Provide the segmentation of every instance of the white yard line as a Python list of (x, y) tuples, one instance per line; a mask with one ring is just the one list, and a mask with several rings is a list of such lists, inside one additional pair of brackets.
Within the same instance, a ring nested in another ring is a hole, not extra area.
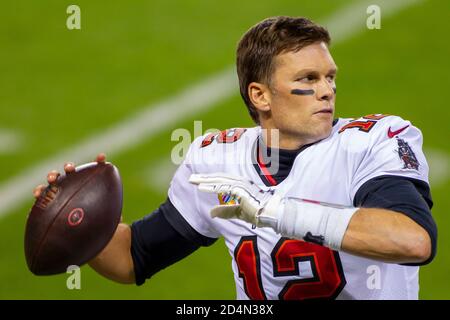
[[(324, 24), (331, 33), (332, 45), (346, 40), (366, 30), (366, 20), (368, 16), (366, 12), (368, 6), (373, 5), (377, 5), (380, 7), (381, 17), (381, 27), (383, 30), (383, 20), (406, 8), (425, 1), (426, 0), (362, 0), (354, 3), (335, 12)], [(372, 30), (369, 32), (377, 32), (376, 30)]]
[(9, 154), (14, 153), (18, 151), (22, 148), (23, 144), (23, 140), (21, 134), (15, 131), (8, 129), (0, 128), (0, 155), (3, 154)]
[[(195, 114), (208, 109), (220, 102), (239, 93), (234, 68), (231, 67), (170, 98), (159, 103), (147, 106), (132, 117), (125, 120), (112, 127), (90, 137), (76, 145), (67, 148), (54, 156), (39, 163), (25, 170), (18, 175), (0, 185), (0, 217), (5, 215), (27, 200), (31, 201), (32, 197), (31, 192), (35, 185), (44, 182), (46, 173), (52, 169), (61, 168), (64, 162), (70, 160), (79, 163), (91, 160), (98, 152), (103, 151), (109, 154), (117, 154), (130, 149), (164, 130), (174, 126), (178, 122)], [(366, 10), (367, 6), (377, 2), (382, 11), (383, 18), (420, 1), (418, 0), (383, 0), (383, 1), (363, 1), (352, 4), (335, 13), (323, 23), (328, 27), (333, 38), (333, 43), (337, 44), (365, 30)]]
[(169, 156), (166, 156), (155, 161), (151, 163), (148, 167), (148, 169), (144, 170), (142, 176), (145, 180), (145, 184), (156, 193), (166, 193), (168, 188), (170, 184), (171, 179), (176, 171), (177, 167), (171, 160)]
[(425, 149), (425, 155), (427, 159), (430, 168), (429, 177), (431, 188), (433, 191), (433, 187), (437, 187), (442, 184), (448, 181), (450, 177), (450, 159), (449, 155), (445, 153), (435, 149)]
[(92, 161), (98, 152), (105, 152), (109, 154), (117, 154), (125, 151), (168, 128), (172, 127), (178, 122), (196, 113), (203, 111), (235, 94), (238, 89), (234, 70), (230, 68), (189, 88), (169, 99), (146, 107), (132, 117), (108, 129), (102, 130), (102, 132), (90, 137), (78, 144), (65, 149), (56, 155), (27, 169), (17, 176), (0, 185), (0, 217), (8, 213), (26, 200), (32, 200), (31, 190), (37, 185), (45, 182), (45, 177), (48, 171), (54, 169), (62, 170), (63, 163), (69, 160), (79, 164), (88, 161)]

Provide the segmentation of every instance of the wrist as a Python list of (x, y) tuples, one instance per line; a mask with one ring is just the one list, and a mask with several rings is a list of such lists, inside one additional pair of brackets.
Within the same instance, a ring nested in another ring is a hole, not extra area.
[(277, 231), (277, 227), (280, 219), (284, 213), (284, 198), (281, 198), (278, 194), (274, 194), (267, 203), (260, 211), (257, 215), (257, 227), (270, 227)]
[(284, 212), (279, 218), (275, 231), (287, 237), (299, 239), (328, 247), (334, 250), (340, 250), (343, 238), (353, 215), (359, 209), (352, 207), (344, 208), (308, 202), (300, 199), (290, 198), (284, 200)]

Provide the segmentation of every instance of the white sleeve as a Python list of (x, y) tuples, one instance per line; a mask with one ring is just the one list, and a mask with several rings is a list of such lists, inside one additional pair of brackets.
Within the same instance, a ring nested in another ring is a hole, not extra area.
[(192, 173), (197, 173), (195, 169), (196, 163), (201, 157), (197, 154), (203, 151), (199, 148), (203, 137), (198, 137), (191, 145), (184, 161), (179, 167), (172, 178), (168, 192), (169, 199), (178, 211), (189, 224), (193, 228), (199, 233), (210, 238), (218, 238), (222, 235), (212, 226), (212, 219), (209, 214), (209, 210), (214, 204), (215, 199), (211, 199), (211, 195), (199, 192), (197, 187), (189, 182), (189, 178)]
[(428, 173), (429, 169), (422, 147), (423, 140), (421, 131), (409, 122), (399, 117), (391, 116), (378, 122), (369, 138), (368, 146), (357, 168), (352, 180), (351, 187), (351, 195), (353, 200), (356, 193), (364, 183), (373, 178), (381, 176), (398, 176), (412, 178), (424, 181), (428, 183)]

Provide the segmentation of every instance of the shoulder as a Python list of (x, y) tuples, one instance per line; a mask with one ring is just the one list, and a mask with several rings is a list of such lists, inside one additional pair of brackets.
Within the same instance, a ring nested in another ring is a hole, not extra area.
[(232, 128), (214, 132), (204, 135), (198, 138), (198, 141), (201, 141), (198, 148), (204, 148), (212, 146), (210, 149), (216, 148), (222, 144), (231, 144), (233, 143), (240, 144), (255, 132), (257, 128)]
[(416, 127), (412, 126), (411, 122), (395, 115), (371, 114), (359, 118), (341, 119), (343, 121), (339, 121), (339, 129), (336, 133), (346, 136), (351, 135), (365, 137), (378, 136), (387, 138), (391, 138), (404, 132), (414, 130), (418, 130)]
[(232, 128), (210, 133), (197, 137), (190, 146), (186, 159), (186, 163), (191, 163), (203, 165), (208, 164), (215, 163), (220, 160), (221, 163), (228, 158), (232, 158), (244, 153), (251, 147), (258, 136), (260, 129), (259, 127), (255, 127), (251, 128)]
[(373, 178), (381, 176), (396, 176), (416, 179), (428, 182), (428, 165), (422, 149), (423, 139), (421, 131), (409, 121), (398, 116), (374, 114), (355, 119), (341, 119), (338, 124), (339, 126), (333, 130), (333, 137), (338, 142), (339, 150), (345, 153), (345, 161), (349, 162), (354, 173), (353, 184), (353, 195), (363, 183)]
[(395, 115), (371, 114), (359, 118), (343, 119), (339, 119), (335, 129), (333, 131), (334, 138), (341, 140), (345, 143), (350, 144), (355, 144), (360, 146), (361, 151), (366, 151), (381, 144), (399, 140), (404, 138), (414, 144), (422, 144), (422, 132), (409, 121)]

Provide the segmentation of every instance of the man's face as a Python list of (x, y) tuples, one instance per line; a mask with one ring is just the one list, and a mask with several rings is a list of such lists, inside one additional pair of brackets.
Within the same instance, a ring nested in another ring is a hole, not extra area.
[(335, 106), (335, 79), (337, 68), (325, 43), (316, 43), (307, 46), (296, 52), (284, 52), (274, 58), (274, 71), (271, 78), (270, 89), (270, 117), (267, 123), (269, 127), (280, 129), (280, 135), (285, 138), (300, 141), (304, 144), (315, 142), (328, 137), (331, 132)]

